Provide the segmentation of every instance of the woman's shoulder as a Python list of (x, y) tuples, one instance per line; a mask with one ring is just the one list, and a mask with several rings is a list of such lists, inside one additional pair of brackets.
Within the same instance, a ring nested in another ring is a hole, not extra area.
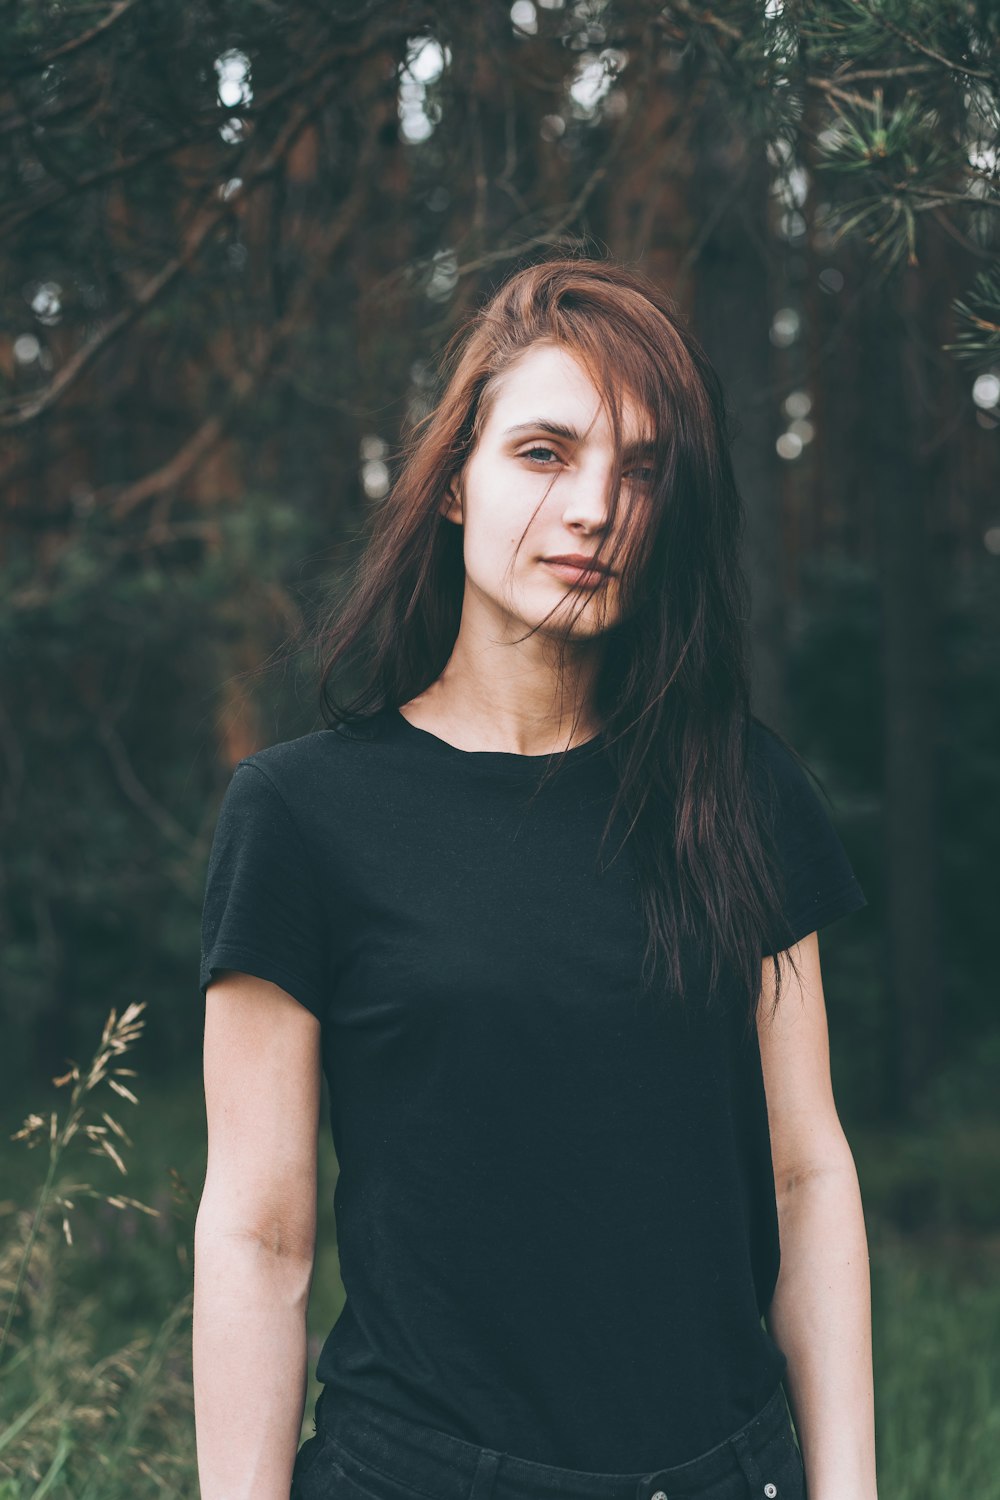
[[(766, 813), (765, 823), (775, 840), (783, 878), (785, 927), (779, 944), (784, 947), (844, 915), (868, 905), (836, 826), (834, 805), (822, 780), (801, 754), (782, 735), (757, 719), (751, 723), (751, 754), (754, 782)], [(776, 939), (764, 952), (776, 951), (779, 943)]]
[(771, 815), (796, 817), (806, 813), (815, 818), (825, 812), (829, 796), (822, 780), (801, 752), (779, 732), (756, 717), (751, 717), (748, 745), (748, 775), (754, 797)]
[(378, 772), (376, 746), (381, 737), (378, 724), (374, 720), (358, 725), (336, 724), (273, 743), (244, 756), (235, 768), (234, 773), (251, 766), (266, 779), (291, 807), (315, 806), (317, 795), (326, 800), (340, 791), (349, 794)]
[(784, 753), (787, 742), (781, 734), (756, 715), (750, 714), (749, 719), (749, 744), (752, 751), (762, 755), (775, 752)]
[(296, 774), (313, 766), (328, 766), (331, 762), (364, 759), (363, 748), (381, 738), (381, 715), (376, 715), (363, 723), (351, 724), (341, 723), (329, 724), (321, 729), (311, 729), (290, 739), (280, 739), (247, 754), (240, 761), (240, 765), (254, 765), (274, 776)]
[(340, 725), (318, 729), (259, 748), (243, 757), (239, 764), (249, 763), (275, 776), (299, 772), (315, 764), (327, 764), (333, 759), (349, 755), (352, 749), (362, 742), (362, 735)]
[(749, 721), (748, 748), (748, 759), (752, 772), (759, 777), (763, 775), (781, 782), (791, 780), (796, 782), (807, 773), (808, 767), (800, 753), (783, 735), (756, 716), (751, 715)]

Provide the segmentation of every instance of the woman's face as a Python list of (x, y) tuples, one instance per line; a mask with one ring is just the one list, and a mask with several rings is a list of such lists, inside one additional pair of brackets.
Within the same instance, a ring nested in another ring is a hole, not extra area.
[(623, 438), (626, 448), (646, 442), (628, 457), (613, 538), (609, 534), (608, 494), (613, 458), (613, 435), (598, 392), (584, 367), (567, 349), (551, 344), (535, 344), (504, 372), (479, 441), (459, 477), (464, 504), (453, 495), (444, 515), (464, 526), (465, 608), (483, 606), (500, 620), (504, 634), (540, 624), (544, 633), (586, 640), (615, 624), (619, 617), (618, 558), (611, 574), (586, 573), (552, 560), (574, 554), (590, 558), (602, 542), (606, 556), (625, 533), (640, 535), (650, 472), (649, 429), (632, 403), (623, 406)]

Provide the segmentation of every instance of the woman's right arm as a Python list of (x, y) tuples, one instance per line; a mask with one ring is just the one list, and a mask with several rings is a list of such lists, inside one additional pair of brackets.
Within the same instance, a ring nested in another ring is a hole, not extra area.
[(193, 1375), (197, 1455), (201, 1500), (288, 1500), (307, 1390), (306, 1312), (315, 1252), (317, 1142), (321, 1091), (320, 1024), (316, 1016), (274, 983), (236, 971), (224, 971), (206, 990), (204, 1073), (208, 1139), (207, 1172), (196, 1221), (194, 1243)]

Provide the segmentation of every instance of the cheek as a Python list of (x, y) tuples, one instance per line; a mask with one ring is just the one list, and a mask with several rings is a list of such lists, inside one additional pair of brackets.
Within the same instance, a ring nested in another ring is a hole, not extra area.
[(506, 574), (510, 566), (515, 544), (504, 527), (495, 520), (480, 514), (473, 520), (466, 523), (463, 553), (466, 573), (477, 585), (492, 593), (498, 592), (504, 587)]
[(478, 504), (468, 504), (464, 529), (463, 553), (467, 574), (478, 584), (507, 594), (512, 590), (522, 586), (530, 573), (538, 548), (533, 543), (531, 510), (524, 514), (507, 499), (478, 495)]

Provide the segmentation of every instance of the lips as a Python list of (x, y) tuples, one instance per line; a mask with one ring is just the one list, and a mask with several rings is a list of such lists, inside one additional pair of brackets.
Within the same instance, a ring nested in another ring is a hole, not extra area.
[(607, 569), (594, 565), (588, 560), (582, 563), (561, 558), (543, 559), (550, 571), (564, 581), (589, 587), (596, 587), (605, 582), (610, 575)]
[(605, 564), (594, 557), (581, 554), (567, 554), (550, 557), (543, 560), (550, 565), (558, 565), (584, 572), (597, 573), (607, 577), (610, 573), (610, 569)]

